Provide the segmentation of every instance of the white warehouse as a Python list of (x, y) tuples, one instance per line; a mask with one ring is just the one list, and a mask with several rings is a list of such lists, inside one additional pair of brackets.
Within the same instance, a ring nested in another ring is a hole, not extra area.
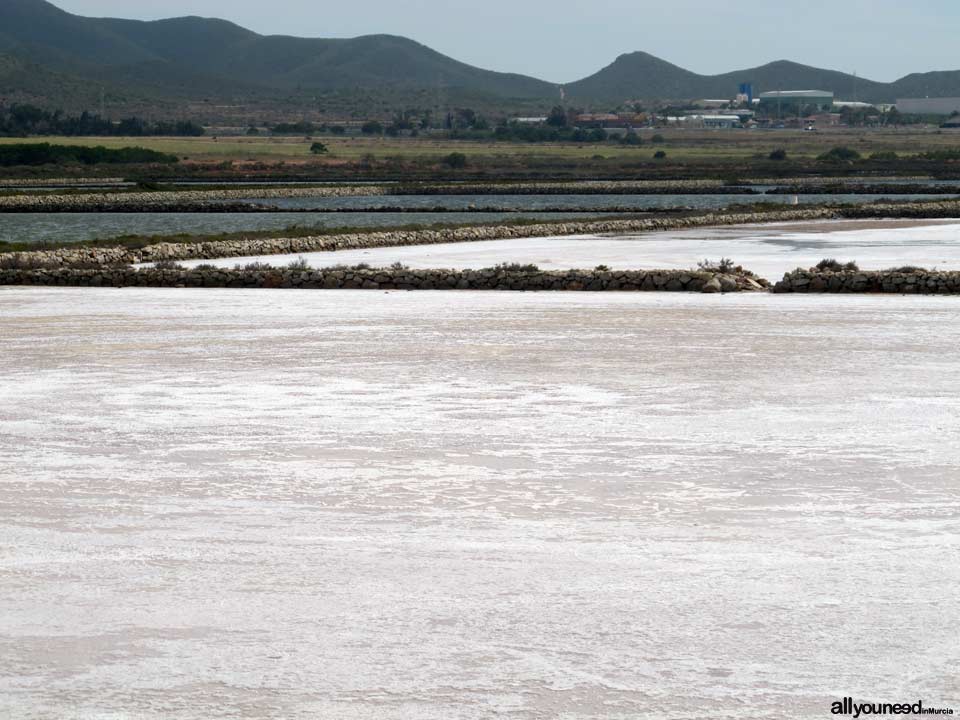
[(960, 111), (960, 97), (948, 97), (944, 98), (915, 98), (897, 99), (896, 108), (900, 113), (922, 115), (941, 115), (948, 116)]

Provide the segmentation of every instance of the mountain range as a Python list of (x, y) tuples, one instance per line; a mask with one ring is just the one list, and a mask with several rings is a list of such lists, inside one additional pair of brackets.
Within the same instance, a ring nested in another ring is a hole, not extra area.
[[(66, 12), (45, 0), (1, 0), (0, 5), (0, 99), (74, 109), (94, 109), (107, 99), (112, 107), (146, 107), (159, 114), (196, 103), (225, 107), (267, 106), (287, 112), (308, 105), (361, 115), (403, 108), (454, 105), (509, 111), (547, 108), (560, 102), (560, 87), (528, 76), (484, 70), (455, 60), (407, 38), (374, 34), (350, 39), (311, 39), (283, 36), (263, 36), (224, 20), (189, 17), (152, 21), (81, 17)], [(832, 91), (840, 98), (889, 103), (899, 97), (960, 96), (960, 70), (913, 74), (887, 84), (786, 61), (718, 75), (699, 75), (643, 52), (623, 55), (597, 73), (562, 86), (568, 103), (605, 110), (626, 101), (673, 100), (732, 97), (739, 83), (751, 82), (756, 92), (779, 89), (816, 89)]]

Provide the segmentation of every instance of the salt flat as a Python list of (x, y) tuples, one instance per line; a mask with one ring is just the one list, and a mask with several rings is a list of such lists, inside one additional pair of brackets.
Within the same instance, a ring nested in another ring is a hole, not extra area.
[(731, 295), (0, 288), (0, 716), (14, 718), (688, 718), (823, 718), (841, 696), (892, 702), (907, 700), (960, 707), (960, 374), (953, 346), (960, 329), (957, 298)]
[(263, 256), (182, 263), (187, 266), (206, 262), (225, 267), (254, 260), (282, 265), (303, 256), (314, 267), (365, 262), (377, 267), (399, 262), (414, 268), (482, 268), (505, 262), (533, 263), (544, 269), (592, 268), (601, 263), (615, 269), (683, 269), (695, 267), (699, 260), (727, 257), (768, 279), (776, 280), (797, 267), (809, 267), (825, 257), (857, 261), (864, 269), (880, 269), (907, 264), (960, 270), (960, 225), (957, 221), (901, 220), (871, 220), (768, 224), (689, 229), (620, 236), (571, 236), (381, 248), (349, 251)]

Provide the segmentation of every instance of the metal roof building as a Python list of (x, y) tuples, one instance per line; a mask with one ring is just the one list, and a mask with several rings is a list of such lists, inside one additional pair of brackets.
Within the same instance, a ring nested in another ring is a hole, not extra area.
[(795, 115), (807, 108), (813, 108), (817, 111), (827, 111), (832, 108), (835, 96), (832, 92), (817, 90), (779, 90), (770, 92), (764, 92), (759, 95), (759, 108), (771, 114), (782, 115)]
[(956, 112), (960, 112), (960, 97), (950, 97), (946, 98), (916, 98), (898, 99), (896, 103), (896, 107), (899, 112), (906, 114), (929, 115), (950, 115)]

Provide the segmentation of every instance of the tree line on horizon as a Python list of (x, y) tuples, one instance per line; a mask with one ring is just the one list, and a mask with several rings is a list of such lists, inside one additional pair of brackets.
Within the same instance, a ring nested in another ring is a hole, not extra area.
[(0, 107), (0, 136), (9, 137), (52, 136), (74, 136), (132, 137), (155, 136), (197, 137), (205, 135), (205, 128), (191, 121), (164, 121), (150, 122), (137, 117), (131, 117), (115, 121), (85, 111), (79, 115), (69, 115), (61, 110), (49, 110), (26, 104), (15, 104), (7, 107)]

